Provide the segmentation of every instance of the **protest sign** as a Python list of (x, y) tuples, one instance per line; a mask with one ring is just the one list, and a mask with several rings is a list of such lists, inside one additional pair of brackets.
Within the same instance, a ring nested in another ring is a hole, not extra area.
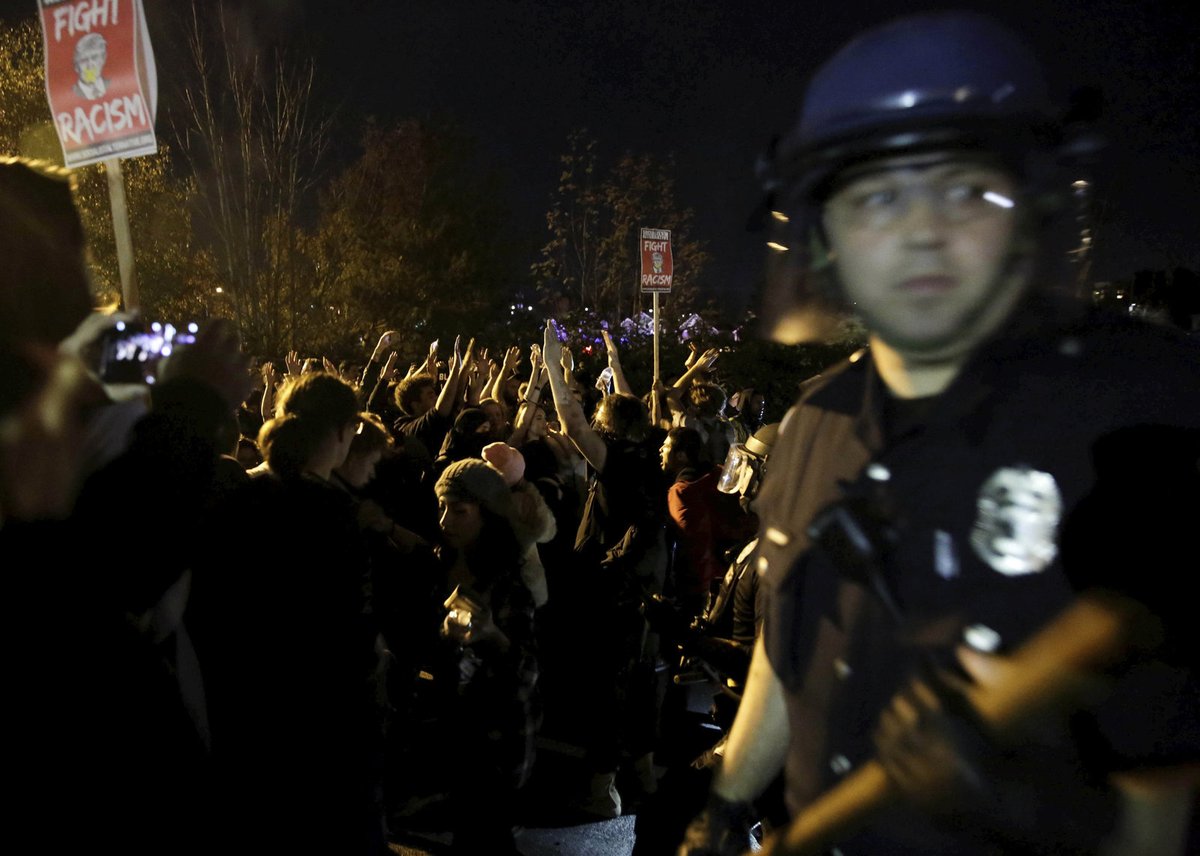
[(53, 120), (63, 149), (65, 166), (73, 168), (116, 158), (152, 154), (158, 149), (153, 128), (157, 94), (156, 68), (145, 23), (142, 0), (39, 0), (45, 59), (46, 90)]
[(640, 287), (642, 293), (670, 293), (673, 275), (673, 263), (671, 247), (670, 230), (646, 228), (640, 228), (640, 244), (641, 264)]

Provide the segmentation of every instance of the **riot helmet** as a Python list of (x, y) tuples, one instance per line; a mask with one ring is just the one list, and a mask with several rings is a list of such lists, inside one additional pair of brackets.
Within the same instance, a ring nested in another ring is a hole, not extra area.
[(989, 17), (967, 12), (940, 12), (905, 17), (871, 30), (847, 44), (817, 71), (807, 88), (798, 120), (760, 163), (759, 172), (766, 194), (771, 228), (767, 303), (761, 316), (777, 320), (771, 337), (792, 342), (826, 338), (829, 322), (844, 309), (822, 224), (820, 210), (841, 177), (882, 158), (950, 152), (992, 161), (1019, 179), (1021, 215), (1054, 209), (1065, 137), (1038, 60), (1018, 35)]
[(763, 426), (744, 442), (731, 446), (721, 471), (717, 489), (723, 493), (737, 495), (747, 500), (752, 499), (756, 494), (766, 472), (766, 462), (779, 430), (779, 422)]

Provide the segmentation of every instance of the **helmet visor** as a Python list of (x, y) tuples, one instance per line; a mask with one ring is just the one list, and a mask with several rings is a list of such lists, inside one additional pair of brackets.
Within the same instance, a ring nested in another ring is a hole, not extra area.
[(755, 473), (755, 457), (746, 448), (744, 444), (736, 444), (730, 448), (719, 479), (717, 487), (719, 491), (728, 494), (743, 494), (748, 487)]

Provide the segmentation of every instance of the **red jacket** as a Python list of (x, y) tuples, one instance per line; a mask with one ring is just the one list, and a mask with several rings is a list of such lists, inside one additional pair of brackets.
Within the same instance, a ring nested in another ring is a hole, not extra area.
[(720, 469), (713, 469), (697, 478), (695, 470), (683, 470), (668, 491), (668, 507), (674, 543), (672, 570), (677, 593), (681, 595), (702, 595), (707, 593), (712, 582), (723, 575), (725, 568), (724, 551), (753, 536), (757, 527), (757, 519), (742, 510), (735, 496), (717, 491)]

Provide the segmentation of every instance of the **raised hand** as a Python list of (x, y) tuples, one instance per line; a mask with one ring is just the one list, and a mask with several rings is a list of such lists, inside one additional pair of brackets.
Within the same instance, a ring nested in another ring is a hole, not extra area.
[(502, 362), (501, 371), (501, 375), (506, 378), (510, 377), (516, 370), (520, 362), (520, 348), (517, 346), (512, 346), (506, 350)]
[(563, 356), (563, 349), (553, 322), (548, 320), (543, 333), (542, 355), (544, 360), (547, 365), (561, 363)]
[(601, 333), (605, 344), (607, 355), (609, 365), (615, 368), (620, 366), (620, 358), (619, 353), (607, 329), (602, 329)]
[[(470, 381), (470, 388), (477, 394), (481, 392), (489, 383), (492, 377), (484, 371), (484, 367), (480, 364), (472, 365)], [(489, 361), (489, 366), (494, 370), (495, 364)]]
[(399, 352), (391, 351), (380, 373), (381, 378), (387, 380), (392, 378), (396, 372), (396, 364)]
[(326, 372), (336, 377), (340, 377), (340, 374), (335, 364), (328, 358), (323, 356), (322, 359), (322, 364)]
[(291, 350), (286, 355), (285, 360), (285, 364), (288, 374), (298, 376), (302, 373), (302, 363), (296, 350)]
[(395, 331), (388, 330), (381, 335), (371, 357), (371, 361), (377, 361), (392, 348), (393, 344), (398, 340), (399, 334)]
[(267, 361), (261, 367), (261, 372), (264, 385), (264, 388), (273, 388), (277, 382), (277, 370), (273, 362)]
[[(438, 340), (434, 339), (430, 344), (430, 353), (426, 354), (424, 363), (422, 363), (419, 371), (433, 377), (438, 377)], [(458, 348), (458, 342), (455, 340), (455, 347)]]

